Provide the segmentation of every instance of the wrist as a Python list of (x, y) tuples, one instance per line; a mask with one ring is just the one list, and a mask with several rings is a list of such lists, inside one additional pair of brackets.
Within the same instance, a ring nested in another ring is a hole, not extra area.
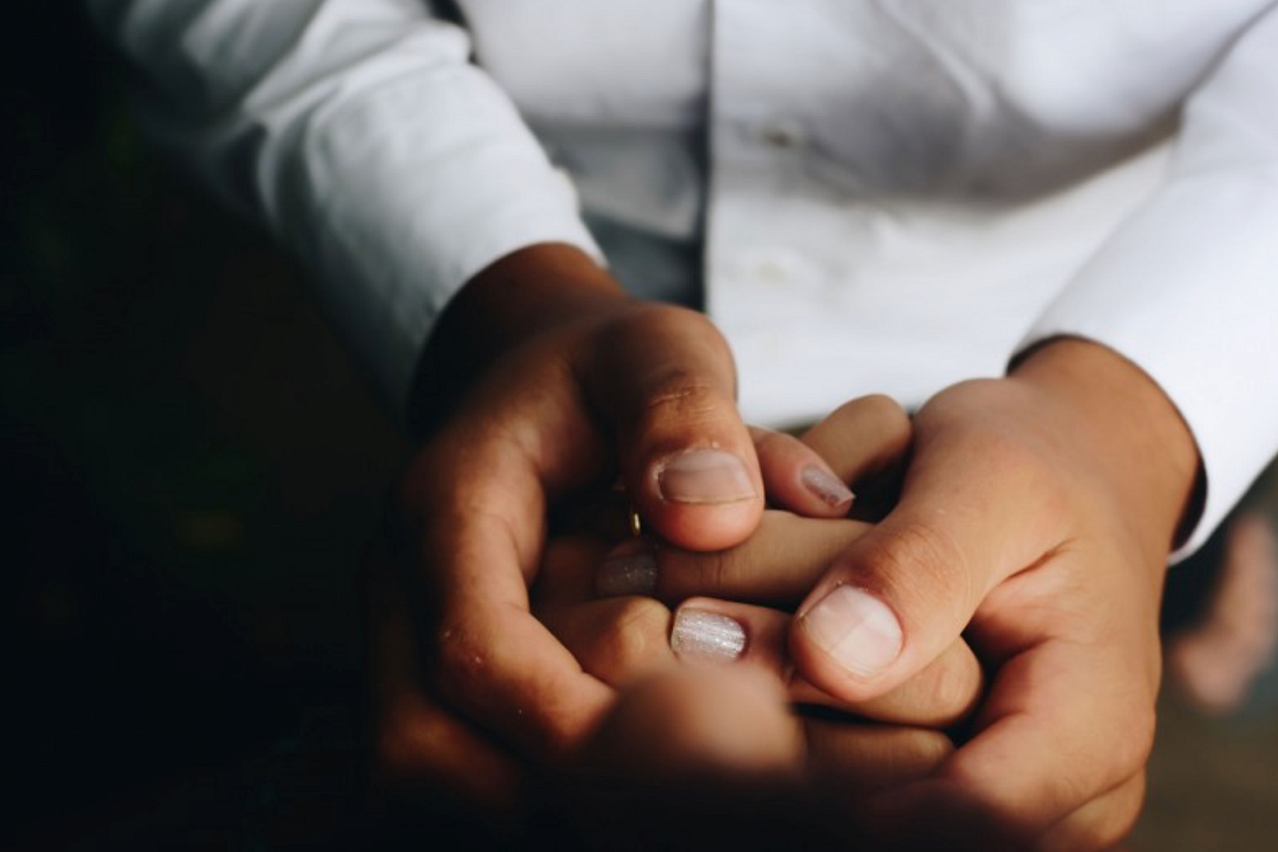
[(1055, 338), (1034, 349), (1015, 363), (1008, 376), (1041, 392), (1048, 417), (1058, 418), (1084, 460), (1098, 471), (1127, 517), (1137, 518), (1149, 546), (1170, 550), (1197, 516), (1202, 467), (1194, 437), (1174, 404), (1149, 375), (1117, 352), (1101, 344), (1077, 338)]

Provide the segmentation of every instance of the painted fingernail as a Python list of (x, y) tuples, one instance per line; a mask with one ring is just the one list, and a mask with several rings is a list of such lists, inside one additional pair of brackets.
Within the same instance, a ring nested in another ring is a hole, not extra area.
[(854, 675), (865, 678), (879, 674), (895, 661), (902, 647), (902, 629), (892, 610), (879, 599), (864, 591), (847, 585), (834, 587), (815, 607), (801, 617), (801, 625), (814, 642), (844, 668)]
[(716, 613), (685, 607), (677, 612), (673, 625), (670, 643), (675, 653), (682, 658), (706, 662), (730, 662), (737, 659), (744, 651), (746, 643), (746, 633), (741, 623), (730, 617)]
[(743, 462), (737, 456), (725, 451), (713, 449), (702, 449), (688, 452), (671, 459), (658, 474), (658, 488), (663, 498), (672, 502), (696, 504), (709, 504), (735, 502), (755, 498), (756, 491)]
[(841, 507), (850, 505), (854, 499), (854, 494), (844, 483), (831, 473), (815, 465), (811, 465), (804, 468), (801, 473), (801, 482), (809, 491), (831, 507)]
[(657, 567), (655, 555), (647, 545), (641, 551), (616, 553), (606, 558), (596, 574), (596, 591), (599, 596), (604, 597), (651, 594), (655, 589), (657, 578)]

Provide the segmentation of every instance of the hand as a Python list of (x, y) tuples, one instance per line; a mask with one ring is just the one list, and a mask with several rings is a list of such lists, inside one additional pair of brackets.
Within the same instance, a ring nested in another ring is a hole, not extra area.
[[(771, 848), (781, 842), (852, 841), (860, 826), (845, 817), (855, 801), (930, 776), (953, 751), (948, 736), (927, 726), (949, 725), (964, 717), (980, 696), (980, 669), (964, 642), (899, 690), (855, 708), (859, 716), (795, 714), (790, 703), (833, 705), (830, 698), (801, 683), (791, 683), (784, 647), (788, 612), (707, 598), (688, 599), (673, 613), (655, 598), (632, 595), (593, 601), (594, 578), (607, 544), (584, 536), (553, 539), (534, 592), (534, 611), (582, 663), (583, 669), (618, 689), (620, 698), (565, 772), (539, 782), (538, 789), (554, 791), (542, 804), (552, 821), (576, 825), (590, 842), (603, 848), (697, 847), (711, 840), (745, 848)], [(845, 544), (863, 534), (867, 525), (851, 521), (801, 519), (784, 512), (769, 511), (759, 531), (731, 554), (739, 577), (753, 572), (745, 563), (754, 555), (777, 555), (789, 543), (789, 558), (773, 567), (819, 577), (821, 547), (805, 549), (805, 537), (819, 527), (832, 527)]]
[[(375, 539), (364, 564), (368, 597), (374, 789), (393, 830), (412, 833), (427, 825), (438, 840), (439, 831), (517, 837), (525, 831), (532, 791), (545, 787), (547, 768), (521, 758), (454, 710), (423, 680), (417, 638), (401, 576), (393, 567), (385, 536)], [(536, 617), (543, 619), (590, 675), (618, 690), (642, 685), (642, 699), (625, 691), (625, 707), (653, 700), (677, 700), (666, 689), (656, 689), (654, 676), (677, 673), (680, 667), (668, 641), (672, 615), (663, 604), (647, 596), (596, 600), (595, 574), (610, 543), (626, 533), (620, 506), (613, 500), (575, 517), (590, 535), (561, 536), (549, 542), (535, 588)], [(804, 775), (839, 782), (840, 790), (865, 794), (886, 785), (921, 777), (949, 753), (949, 740), (942, 734), (917, 728), (859, 727), (806, 720)], [(904, 690), (866, 708), (865, 715), (917, 725), (940, 725), (966, 712), (980, 687), (971, 652), (952, 658), (958, 675), (945, 678), (947, 684), (969, 683), (969, 693)], [(694, 603), (742, 623), (749, 639), (745, 660), (763, 663), (769, 690), (781, 689), (783, 646), (788, 615), (757, 607), (707, 600)], [(616, 707), (608, 713), (607, 734), (592, 736), (572, 763), (579, 775), (588, 764), (602, 772), (602, 755), (617, 753), (622, 730), (633, 732), (634, 712)], [(779, 476), (799, 470), (789, 462), (812, 463), (813, 458), (789, 436), (759, 433), (762, 468)], [(753, 538), (762, 554), (776, 550), (775, 534), (790, 536), (800, 518), (769, 509), (763, 527), (774, 532)], [(790, 731), (798, 724), (785, 701), (750, 718)], [(850, 521), (806, 521), (810, 524), (829, 523), (845, 543), (861, 533), (866, 524)], [(668, 738), (690, 735), (701, 715), (672, 717)], [(642, 762), (656, 752), (638, 749), (628, 759), (638, 777), (647, 777), (653, 767)], [(683, 766), (691, 771), (698, 761), (696, 750), (685, 753)], [(815, 571), (813, 550), (795, 570)], [(789, 519), (780, 526), (767, 518)]]
[[(467, 285), (446, 312), (426, 353), (418, 395), (435, 414), (430, 438), (412, 464), (399, 492), (409, 555), (418, 567), (408, 575), (424, 646), (430, 651), (431, 687), (462, 715), (521, 754), (549, 760), (564, 755), (590, 731), (613, 698), (608, 687), (582, 671), (572, 657), (528, 611), (527, 589), (537, 573), (549, 512), (572, 491), (607, 486), (619, 474), (647, 523), (661, 536), (696, 551), (730, 546), (750, 535), (764, 510), (763, 482), (749, 434), (736, 413), (733, 364), (725, 343), (707, 319), (691, 311), (630, 300), (589, 258), (566, 246), (536, 246), (500, 260)], [(810, 489), (806, 498), (813, 513), (837, 514), (840, 510)]]
[[(801, 678), (793, 677), (785, 642), (792, 616), (784, 610), (706, 597), (681, 598), (673, 611), (655, 597), (628, 595), (595, 599), (596, 575), (607, 551), (607, 542), (586, 537), (567, 536), (552, 540), (533, 596), (533, 611), (577, 659), (585, 671), (623, 693), (650, 679), (688, 665), (747, 665), (766, 671), (793, 703), (853, 713), (863, 719), (937, 729), (953, 727), (967, 717), (981, 693), (982, 673), (975, 657), (962, 639), (915, 678), (883, 696), (853, 704), (818, 690)], [(777, 574), (807, 578), (806, 591), (829, 563), (827, 553), (862, 536), (869, 527), (857, 521), (804, 519), (787, 512), (769, 509), (759, 530), (745, 545), (710, 556), (663, 549), (657, 561), (660, 572), (688, 570), (693, 581), (727, 571), (733, 589), (749, 593), (755, 577), (760, 587), (777, 588)]]
[(814, 718), (794, 713), (779, 682), (762, 668), (737, 664), (728, 666), (673, 669), (646, 679), (626, 691), (580, 756), (575, 776), (556, 790), (557, 813), (575, 825), (588, 848), (620, 849), (683, 848), (786, 849), (831, 844), (840, 849), (861, 849), (859, 827), (849, 805), (863, 797), (932, 773), (953, 751), (949, 739), (938, 731)]
[[(980, 695), (981, 672), (962, 640), (924, 672), (896, 691), (854, 708), (860, 716), (898, 724), (863, 724), (844, 717), (794, 715), (788, 702), (841, 705), (806, 684), (790, 681), (784, 646), (787, 612), (708, 598), (686, 599), (674, 614), (655, 598), (631, 594), (592, 601), (598, 572), (609, 592), (645, 591), (679, 584), (686, 569), (693, 584), (711, 577), (748, 596), (802, 597), (836, 553), (867, 532), (867, 524), (844, 520), (807, 520), (783, 511), (768, 511), (754, 537), (730, 551), (701, 556), (635, 539), (615, 551), (612, 566), (597, 570), (607, 542), (580, 536), (552, 540), (534, 592), (534, 610), (592, 674), (620, 690), (619, 702), (578, 757), (576, 780), (549, 805), (594, 828), (598, 843), (612, 848), (627, 839), (638, 849), (648, 840), (695, 846), (710, 838), (756, 848), (769, 826), (785, 825), (786, 840), (823, 838), (847, 843), (859, 826), (845, 817), (855, 800), (931, 775), (953, 750), (945, 734), (917, 726), (950, 726), (965, 717)], [(814, 443), (843, 451), (835, 472), (854, 480), (891, 463), (908, 445), (908, 422), (898, 407), (879, 397), (847, 405), (810, 434)], [(787, 439), (776, 437), (766, 458), (785, 457)]]
[(1138, 369), (1104, 347), (1077, 340), (1057, 340), (1028, 355), (1005, 379), (962, 383), (936, 396), (915, 417), (914, 447), (898, 507), (839, 556), (800, 608), (788, 640), (797, 668), (813, 685), (848, 701), (862, 701), (888, 693), (915, 676), (964, 633), (993, 674), (990, 690), (974, 721), (973, 735), (932, 777), (870, 804), (861, 816), (882, 828), (880, 840), (913, 848), (1102, 849), (1128, 832), (1143, 798), (1144, 768), (1151, 745), (1160, 668), (1157, 620), (1165, 560), (1192, 506), (1199, 465), (1192, 437), (1161, 390)]
[(434, 780), (472, 792), (471, 799), (509, 802), (520, 799), (516, 757), (538, 763), (560, 761), (584, 740), (616, 697), (612, 689), (586, 672), (528, 610), (527, 588), (536, 578), (549, 516), (577, 491), (608, 486), (620, 472), (649, 528), (694, 550), (727, 546), (749, 535), (763, 511), (763, 481), (797, 510), (818, 518), (844, 515), (852, 495), (816, 456), (783, 436), (761, 442), (762, 469), (733, 403), (734, 377), (730, 355), (720, 336), (701, 315), (671, 307), (633, 302), (587, 257), (564, 246), (540, 246), (515, 253), (479, 274), (444, 313), (425, 355), (417, 398), (429, 416), (429, 438), (404, 479), (400, 494), (401, 548), (411, 568), (398, 578), (382, 572), (374, 590), (372, 659), (376, 759), (385, 787), (411, 787)]

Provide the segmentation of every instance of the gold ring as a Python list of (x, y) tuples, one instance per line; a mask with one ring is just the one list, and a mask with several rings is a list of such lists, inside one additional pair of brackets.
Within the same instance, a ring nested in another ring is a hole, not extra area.
[(640, 514), (632, 502), (629, 509), (629, 525), (630, 531), (633, 537), (640, 537), (643, 532), (643, 523)]

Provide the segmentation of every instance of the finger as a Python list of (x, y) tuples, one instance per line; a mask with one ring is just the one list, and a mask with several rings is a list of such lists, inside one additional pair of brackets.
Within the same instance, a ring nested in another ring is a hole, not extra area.
[(821, 518), (838, 518), (846, 516), (854, 501), (854, 494), (847, 485), (814, 450), (794, 436), (757, 427), (749, 427), (749, 432), (753, 439), (768, 500), (771, 504), (806, 517)]
[(553, 537), (546, 545), (537, 578), (531, 592), (534, 614), (543, 619), (547, 612), (567, 607), (574, 607), (594, 599), (597, 595), (597, 573), (609, 549), (602, 539), (591, 536), (564, 536)]
[(765, 511), (756, 534), (738, 547), (710, 553), (697, 553), (662, 545), (650, 538), (636, 539), (613, 549), (599, 567), (595, 588), (604, 595), (654, 594), (671, 603), (696, 594), (778, 605), (793, 605), (811, 590), (837, 555), (869, 529), (867, 525), (858, 521), (802, 518), (787, 512), (773, 510)]
[[(762, 667), (788, 686), (792, 702), (828, 707), (879, 721), (940, 728), (952, 726), (968, 716), (981, 696), (983, 673), (972, 651), (961, 640), (917, 677), (886, 695), (853, 705), (822, 692), (801, 679), (793, 679), (785, 647), (790, 616), (777, 610), (708, 598), (690, 598), (673, 615), (659, 600), (642, 596), (626, 596), (582, 603), (562, 603), (534, 610), (544, 623), (580, 663), (584, 671), (620, 691), (673, 667), (678, 663), (709, 665), (744, 663)], [(557, 548), (549, 562), (590, 553), (584, 548), (570, 546)]]
[[(645, 596), (625, 596), (584, 604), (594, 590), (592, 576), (604, 547), (598, 540), (564, 537), (550, 542), (535, 592), (538, 605), (533, 610), (588, 672), (618, 690), (668, 668), (675, 661), (666, 637), (697, 655), (698, 651), (714, 663), (743, 659), (762, 665), (788, 682), (792, 678), (785, 651), (788, 615), (774, 610), (707, 598), (687, 601), (679, 609), (681, 618), (673, 623), (668, 609), (658, 601)], [(913, 679), (881, 697), (853, 704), (829, 696), (799, 678), (791, 682), (791, 699), (796, 702), (833, 707), (876, 720), (940, 728), (952, 726), (970, 715), (983, 689), (983, 670), (968, 645), (960, 639)], [(791, 530), (787, 526), (771, 529), (765, 516), (765, 533), (777, 532), (782, 540)], [(794, 518), (786, 513), (768, 513), (779, 521)], [(763, 566), (767, 563), (746, 561), (750, 566)], [(796, 519), (820, 528), (827, 525)]]
[(974, 654), (961, 640), (915, 678), (890, 693), (855, 705), (823, 692), (794, 675), (785, 649), (790, 616), (776, 610), (709, 598), (691, 598), (675, 611), (669, 642), (680, 661), (705, 664), (748, 663), (771, 672), (788, 687), (789, 700), (801, 704), (827, 707), (877, 721), (914, 726), (948, 727), (967, 717), (981, 696), (983, 674)]
[(878, 521), (897, 501), (900, 477), (912, 443), (912, 427), (908, 413), (895, 401), (885, 395), (873, 395), (855, 399), (841, 406), (803, 435), (802, 441), (827, 461), (838, 478), (851, 484), (858, 495), (853, 515)]
[(779, 684), (771, 676), (750, 667), (725, 669), (675, 670), (628, 689), (583, 754), (570, 816), (582, 821), (587, 847), (626, 849), (702, 849), (738, 845), (748, 848), (774, 848), (763, 836), (801, 842), (805, 831), (796, 807), (803, 766), (804, 745), (801, 725), (789, 710)]
[(1146, 774), (1142, 771), (1102, 796), (1089, 802), (1049, 830), (1035, 845), (1036, 852), (1100, 852), (1114, 849), (1120, 841), (1130, 833), (1135, 824), (1144, 801), (1146, 786)]
[(639, 596), (630, 596), (593, 601), (538, 612), (547, 627), (578, 661), (584, 671), (620, 691), (677, 666), (677, 659), (670, 646), (669, 640), (673, 615), (664, 604), (654, 598)]
[(529, 611), (528, 583), (537, 575), (544, 515), (546, 469), (565, 471), (571, 464), (554, 456), (587, 445), (585, 437), (575, 442), (567, 425), (554, 440), (477, 434), (443, 435), (420, 460), (412, 476), (408, 502), (421, 528), (415, 563), (426, 568), (411, 575), (421, 586), (418, 600), (432, 608), (418, 622), (429, 625), (422, 644), (432, 653), (434, 683), (443, 697), (469, 719), (499, 737), (521, 754), (544, 760), (559, 758), (583, 739), (612, 701), (611, 689), (583, 672), (571, 655)]
[(1142, 688), (1133, 689), (1130, 671), (1097, 660), (1106, 648), (1080, 647), (1070, 642), (1047, 642), (1008, 662), (995, 680), (989, 700), (991, 718), (946, 768), (946, 778), (976, 794), (981, 808), (1018, 833), (1032, 836), (1139, 771), (1147, 759), (1154, 735), (1153, 697)]
[(1146, 777), (1142, 771), (1084, 805), (1047, 830), (1027, 826), (993, 810), (970, 791), (951, 783), (929, 779), (943, 770), (943, 763), (912, 786), (905, 778), (905, 786), (883, 787), (881, 792), (870, 789), (870, 797), (858, 803), (856, 813), (869, 834), (876, 839), (871, 848), (888, 850), (943, 849), (1000, 852), (1111, 852), (1130, 833), (1137, 820), (1145, 797)]
[(884, 695), (854, 703), (836, 698), (814, 686), (797, 674), (792, 675), (790, 694), (796, 703), (841, 708), (875, 721), (943, 730), (953, 728), (965, 722), (977, 708), (983, 694), (985, 677), (981, 664), (967, 642), (960, 638), (935, 660), (914, 677)]
[(782, 685), (772, 674), (747, 666), (730, 668), (676, 669), (637, 685), (624, 694), (583, 753), (583, 760), (614, 776), (623, 767), (631, 779), (643, 778), (687, 784), (689, 779), (723, 775), (727, 768), (746, 776), (797, 775), (803, 754), (802, 732), (798, 720), (789, 711)]
[(804, 815), (820, 831), (818, 836), (837, 848), (876, 849), (953, 849), (954, 845), (943, 843), (900, 847), (882, 842), (867, 843), (867, 826), (856, 814), (863, 802), (882, 796), (891, 797), (896, 791), (933, 774), (953, 752), (951, 740), (940, 732), (918, 728), (861, 724), (805, 718), (804, 728), (807, 745)]
[(856, 399), (845, 404), (807, 432), (801, 440), (787, 434), (750, 426), (768, 498), (772, 504), (806, 517), (836, 518), (846, 516), (855, 497), (846, 483), (867, 482), (871, 487), (899, 465), (909, 448), (911, 432), (909, 417), (899, 404), (884, 395), (874, 395)]
[(373, 780), (375, 788), (384, 799), (419, 803), (445, 801), (494, 818), (514, 817), (524, 797), (524, 777), (518, 763), (505, 750), (428, 696), (420, 679), (421, 667), (403, 586), (396, 581), (384, 549), (374, 547), (364, 567), (368, 576), (369, 664), (373, 710)]
[(801, 606), (791, 636), (791, 650), (800, 671), (822, 689), (858, 701), (895, 688), (932, 661), (958, 638), (988, 591), (1012, 573), (1039, 562), (1052, 542), (1063, 541), (1058, 526), (1063, 513), (1055, 501), (1062, 471), (1051, 470), (1030, 452), (982, 433), (925, 423), (922, 412), (916, 426), (914, 455), (899, 506), (841, 554)]
[(694, 550), (715, 550), (741, 542), (754, 530), (763, 509), (763, 485), (753, 444), (735, 405), (735, 371), (727, 344), (707, 318), (693, 311), (654, 304), (649, 310), (630, 312), (623, 321), (605, 329), (597, 342), (596, 357), (581, 368), (591, 400), (616, 428), (622, 475), (645, 522), (664, 539)]
[(938, 731), (921, 728), (854, 724), (805, 718), (804, 726), (808, 747), (808, 771), (818, 790), (824, 790), (829, 798), (836, 800), (862, 796), (920, 780), (934, 773), (955, 750), (949, 738)]

